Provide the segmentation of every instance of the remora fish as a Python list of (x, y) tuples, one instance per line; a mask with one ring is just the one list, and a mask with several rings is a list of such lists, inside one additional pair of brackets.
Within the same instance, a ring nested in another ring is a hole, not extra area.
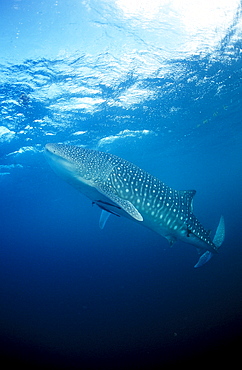
[(215, 235), (212, 241), (210, 234), (201, 224), (193, 213), (193, 198), (196, 192), (195, 190), (178, 191), (169, 187), (158, 179), (128, 161), (111, 154), (76, 146), (50, 143), (45, 146), (45, 155), (50, 165), (57, 174), (89, 198), (102, 209), (99, 225), (103, 228), (110, 214), (127, 217), (149, 228), (166, 238), (171, 245), (178, 239), (195, 246), (201, 255), (195, 267), (200, 267), (210, 259), (212, 255), (216, 253), (223, 242), (225, 234), (224, 220), (222, 215)]

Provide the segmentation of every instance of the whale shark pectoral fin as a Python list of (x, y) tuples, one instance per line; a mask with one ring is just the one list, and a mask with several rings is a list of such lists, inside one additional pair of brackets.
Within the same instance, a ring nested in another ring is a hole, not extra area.
[(111, 213), (108, 212), (104, 210), (102, 210), (101, 213), (100, 217), (99, 224), (100, 229), (103, 229)]
[(102, 184), (100, 185), (96, 185), (96, 189), (105, 196), (115, 203), (120, 207), (133, 218), (138, 221), (143, 221), (143, 217), (142, 216), (133, 204), (128, 200), (124, 199), (120, 197), (114, 193), (112, 191), (110, 188)]

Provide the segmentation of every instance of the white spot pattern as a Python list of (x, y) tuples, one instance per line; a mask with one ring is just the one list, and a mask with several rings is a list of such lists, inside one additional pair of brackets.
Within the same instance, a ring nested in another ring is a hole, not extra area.
[(69, 161), (75, 166), (78, 176), (95, 183), (104, 185), (111, 192), (120, 198), (131, 202), (144, 217), (161, 226), (177, 233), (179, 232), (188, 236), (192, 234), (213, 248), (214, 246), (207, 231), (203, 227), (192, 213), (192, 201), (195, 191), (177, 191), (170, 188), (158, 179), (129, 162), (123, 159), (111, 154), (70, 145), (58, 144), (46, 144), (46, 150), (56, 155)]

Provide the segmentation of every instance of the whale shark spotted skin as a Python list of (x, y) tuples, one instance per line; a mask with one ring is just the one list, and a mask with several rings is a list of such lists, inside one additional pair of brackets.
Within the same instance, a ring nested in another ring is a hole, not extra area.
[(45, 145), (45, 154), (48, 162), (55, 172), (66, 181), (76, 188), (102, 209), (99, 225), (103, 228), (110, 214), (126, 217), (151, 229), (166, 238), (171, 245), (178, 239), (195, 246), (202, 255), (195, 267), (200, 267), (210, 259), (213, 254), (217, 253), (218, 249), (223, 242), (225, 233), (224, 220), (222, 216), (213, 241), (209, 233), (193, 214), (193, 198), (196, 192), (195, 190), (187, 190), (179, 191), (171, 188), (155, 177), (131, 163), (117, 156), (103, 152), (70, 145), (50, 143)]

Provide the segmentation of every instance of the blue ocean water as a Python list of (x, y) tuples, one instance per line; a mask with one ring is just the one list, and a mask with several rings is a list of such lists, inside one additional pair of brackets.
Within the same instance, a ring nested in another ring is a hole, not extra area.
[[(0, 147), (1, 250), (0, 267), (1, 294), (0, 317), (1, 357), (27, 366), (50, 366), (57, 369), (150, 368), (200, 361), (208, 362), (211, 356), (222, 359), (231, 344), (241, 339), (242, 321), (242, 251), (241, 247), (242, 203), (242, 132), (241, 125), (242, 73), (242, 21), (240, 0), (203, 1), (67, 0), (45, 0), (38, 2), (23, 0), (2, 0), (0, 6), (1, 15), (0, 94), (1, 98)], [(226, 238), (217, 255), (199, 270), (193, 268), (198, 259), (197, 249), (179, 241), (170, 248), (166, 239), (124, 218), (110, 217), (104, 229), (99, 230), (100, 209), (54, 174), (43, 157), (43, 148), (47, 142), (62, 142), (110, 152), (131, 161), (177, 190), (196, 189), (194, 212), (203, 225), (214, 233), (221, 215), (225, 218)]]

